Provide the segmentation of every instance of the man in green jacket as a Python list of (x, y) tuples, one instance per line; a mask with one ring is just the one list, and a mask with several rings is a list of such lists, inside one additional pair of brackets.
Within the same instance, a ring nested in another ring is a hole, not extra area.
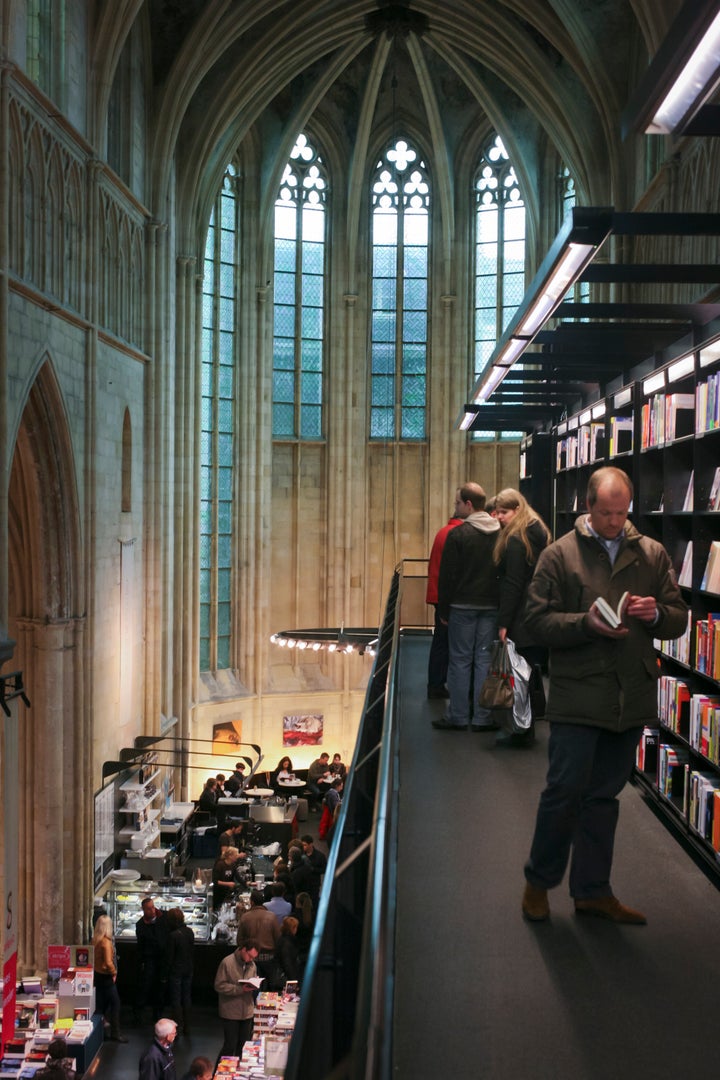
[[(578, 914), (598, 916), (620, 923), (645, 924), (645, 915), (624, 905), (612, 893), (610, 877), (619, 806), (617, 798), (632, 773), (637, 745), (645, 724), (657, 724), (657, 662), (652, 638), (678, 638), (687, 628), (687, 612), (668, 555), (660, 544), (640, 534), (627, 519), (633, 493), (631, 479), (621, 470), (609, 467), (597, 470), (588, 480), (587, 513), (577, 520), (574, 529), (542, 552), (529, 588), (526, 626), (536, 642), (550, 648), (550, 685), (546, 715), (551, 724), (547, 785), (541, 796), (530, 855), (525, 867), (526, 885), (522, 903), (523, 914), (531, 921), (543, 921), (549, 917), (547, 890), (560, 884), (570, 859), (569, 887)], [(623, 621), (612, 628), (598, 611), (597, 600), (602, 597), (615, 609), (626, 592)]]

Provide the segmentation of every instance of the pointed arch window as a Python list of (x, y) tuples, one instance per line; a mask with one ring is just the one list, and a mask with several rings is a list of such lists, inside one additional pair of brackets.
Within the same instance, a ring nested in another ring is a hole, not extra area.
[(305, 133), (300, 133), (284, 171), (275, 205), (273, 365), (273, 437), (316, 441), (323, 437), (323, 383), (325, 244), (328, 180), (322, 157)]
[(237, 169), (231, 164), (227, 168), (210, 216), (205, 249), (202, 304), (200, 542), (200, 671), (216, 671), (231, 667), (232, 585), (232, 513), (234, 478), (234, 424), (237, 279), (236, 273), (238, 233)]
[(58, 104), (62, 106), (64, 67), (65, 20), (65, 0), (29, 0), (27, 5), (26, 24), (26, 69), (29, 76), (42, 90)]
[(377, 164), (372, 180), (372, 291), (370, 439), (418, 440), (426, 438), (427, 369), (428, 363), (428, 274), (430, 187), (427, 168), (418, 151), (403, 139), (397, 139), (385, 152)]
[[(500, 135), (493, 135), (486, 145), (474, 180), (475, 212), (474, 376), (479, 376), (496, 344), (522, 300), (525, 289), (525, 207), (517, 177)], [(523, 433), (505, 432), (500, 438), (518, 438)], [(495, 438), (495, 433), (479, 432), (478, 438)]]

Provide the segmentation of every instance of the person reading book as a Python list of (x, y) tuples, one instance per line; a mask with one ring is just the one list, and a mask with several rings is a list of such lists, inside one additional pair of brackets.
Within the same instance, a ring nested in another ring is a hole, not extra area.
[[(610, 884), (614, 841), (619, 809), (617, 798), (630, 776), (643, 726), (657, 722), (657, 668), (653, 638), (671, 639), (681, 636), (687, 626), (687, 607), (681, 595), (668, 554), (659, 543), (640, 534), (627, 519), (633, 492), (631, 480), (622, 470), (610, 467), (593, 472), (587, 486), (587, 514), (579, 516), (573, 530), (541, 552), (528, 592), (526, 623), (535, 640), (550, 648), (550, 685), (546, 714), (551, 726), (546, 788), (541, 795), (530, 853), (525, 868), (526, 885), (522, 900), (523, 916), (534, 922), (549, 918), (548, 890), (559, 885), (570, 862), (569, 887), (577, 913), (629, 924), (646, 923), (645, 915), (619, 902)], [(596, 598), (604, 597), (610, 608), (623, 613), (623, 624), (609, 625)]]
[(259, 949), (255, 940), (248, 939), (230, 955), (224, 958), (219, 965), (214, 984), (219, 1000), (219, 1014), (222, 1020), (224, 1033), (224, 1041), (219, 1056), (241, 1056), (243, 1047), (246, 1041), (252, 1038), (256, 988), (250, 981), (257, 977), (256, 961)]

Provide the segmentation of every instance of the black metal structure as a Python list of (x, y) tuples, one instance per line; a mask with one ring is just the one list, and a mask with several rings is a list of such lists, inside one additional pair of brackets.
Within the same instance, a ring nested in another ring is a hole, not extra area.
[[(720, 214), (619, 212), (610, 207), (574, 208), (550, 249), (516, 313), (496, 347), (474, 389), (473, 400), (464, 406), (463, 415), (475, 414), (467, 430), (521, 430), (529, 433), (548, 429), (562, 417), (571, 401), (579, 408), (604, 394), (616, 380), (627, 381), (640, 369), (653, 370), (660, 354), (691, 347), (708, 333), (710, 324), (720, 317), (720, 304), (713, 299), (720, 279), (720, 267), (705, 262), (631, 263), (632, 241), (647, 237), (720, 237)], [(632, 286), (644, 296), (655, 286), (680, 285), (701, 287), (697, 299), (689, 303), (663, 303), (657, 294), (646, 301), (618, 299), (592, 303), (560, 302), (536, 328), (524, 329), (565, 254), (577, 244), (595, 244), (594, 257), (575, 280), (616, 287), (620, 295)], [(491, 369), (500, 367), (507, 373), (485, 401), (477, 401), (478, 391)], [(514, 361), (523, 365), (520, 371), (504, 359), (511, 343), (526, 344)], [(612, 246), (611, 237), (628, 238), (628, 242)], [(612, 255), (621, 252), (623, 261), (612, 262)]]

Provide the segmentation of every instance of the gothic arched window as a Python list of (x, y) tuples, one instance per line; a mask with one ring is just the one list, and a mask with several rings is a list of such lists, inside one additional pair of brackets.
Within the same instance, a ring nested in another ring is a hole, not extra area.
[(237, 292), (236, 272), (237, 258), (237, 170), (229, 164), (211, 213), (206, 242), (203, 278), (201, 384), (200, 581), (200, 671), (214, 671), (230, 667), (232, 562), (232, 511), (234, 476), (233, 416), (235, 389), (235, 347)]
[(328, 182), (322, 158), (304, 134), (300, 134), (291, 153), (282, 178), (275, 206), (274, 256), (273, 395), (273, 437), (306, 440), (322, 439), (323, 419), (322, 411), (326, 205), (328, 193)]
[(417, 151), (402, 139), (397, 139), (378, 162), (372, 180), (372, 303), (370, 439), (423, 440), (426, 436), (428, 284), (428, 259), (430, 188), (426, 167)]
[[(474, 182), (476, 213), (475, 217), (474, 376), (478, 376), (485, 366), (496, 344), (522, 300), (525, 289), (525, 207), (516, 174), (500, 136), (494, 135), (485, 148)], [(518, 438), (522, 433), (507, 432), (503, 438)], [(494, 432), (479, 432), (479, 437), (494, 438)]]

